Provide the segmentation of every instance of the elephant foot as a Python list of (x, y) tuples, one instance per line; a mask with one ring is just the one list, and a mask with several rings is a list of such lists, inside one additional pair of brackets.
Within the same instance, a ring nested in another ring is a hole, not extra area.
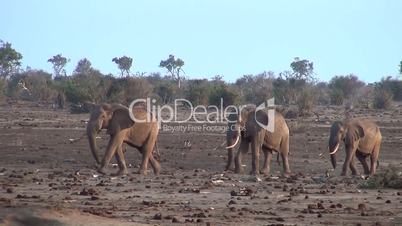
[(104, 167), (99, 167), (97, 171), (97, 172), (101, 174), (106, 175), (106, 168)]
[(341, 175), (342, 176), (346, 176), (346, 172), (342, 172)]
[(259, 172), (265, 176), (268, 176), (270, 174), (270, 170), (268, 169), (264, 169)]
[(121, 176), (128, 175), (128, 171), (126, 170), (120, 170), (117, 172), (112, 174), (112, 176)]
[(235, 168), (235, 171), (234, 172), (238, 174), (243, 174), (244, 172), (244, 170), (239, 168)]
[(143, 169), (140, 169), (139, 172), (140, 175), (142, 175), (146, 176), (147, 174), (147, 170)]
[(287, 178), (291, 177), (292, 173), (291, 175), (291, 172), (284, 172), (283, 175), (286, 179)]
[(251, 175), (259, 176), (260, 174), (259, 170), (253, 170), (250, 172), (250, 176)]
[(154, 173), (155, 175), (159, 175), (161, 170), (161, 168), (159, 167), (155, 167), (154, 169)]

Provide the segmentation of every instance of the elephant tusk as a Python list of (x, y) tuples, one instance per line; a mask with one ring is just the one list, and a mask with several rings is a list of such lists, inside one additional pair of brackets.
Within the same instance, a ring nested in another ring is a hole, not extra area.
[(225, 148), (228, 149), (232, 148), (236, 146), (240, 138), (240, 134), (238, 134), (237, 138), (234, 144), (230, 146), (229, 146)]
[[(330, 152), (330, 155), (332, 155), (336, 153), (339, 147), (339, 143), (338, 143), (335, 148), (333, 152)], [(328, 148), (329, 150), (329, 147)]]

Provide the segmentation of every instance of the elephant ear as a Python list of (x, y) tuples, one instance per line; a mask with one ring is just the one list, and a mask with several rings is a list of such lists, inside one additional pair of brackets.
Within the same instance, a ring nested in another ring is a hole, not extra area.
[(134, 125), (134, 121), (130, 117), (128, 109), (118, 109), (114, 111), (113, 114), (110, 124), (107, 131), (109, 135), (110, 134), (114, 134), (120, 132), (120, 131), (131, 127)]
[(249, 113), (248, 118), (246, 122), (245, 132), (247, 137), (256, 135), (256, 133), (260, 132), (263, 128), (261, 125), (265, 126), (268, 125), (268, 116), (265, 112), (261, 111), (253, 111)]
[(263, 129), (262, 128), (261, 126), (265, 126), (264, 127), (268, 126), (269, 120), (268, 114), (263, 110), (259, 110), (261, 111), (256, 111), (255, 113), (255, 117), (254, 117), (256, 121), (256, 122), (258, 125), (259, 129)]
[(362, 138), (366, 135), (365, 134), (363, 127), (359, 125), (356, 125), (356, 131), (355, 129), (357, 137)]

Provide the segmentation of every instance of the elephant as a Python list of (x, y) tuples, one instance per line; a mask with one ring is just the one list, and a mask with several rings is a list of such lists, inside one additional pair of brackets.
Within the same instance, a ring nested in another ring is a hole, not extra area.
[(86, 132), (88, 139), (91, 152), (97, 164), (101, 164), (100, 159), (98, 153), (99, 153), (98, 148), (96, 142), (96, 137), (102, 129), (107, 129), (112, 118), (114, 112), (119, 109), (126, 109), (128, 108), (124, 106), (119, 104), (109, 104), (105, 103), (103, 104), (97, 105), (91, 113), (90, 118), (87, 125)]
[[(330, 154), (331, 162), (334, 169), (336, 168), (336, 153), (338, 150), (342, 139), (345, 145), (346, 156), (341, 175), (346, 175), (348, 167), (352, 170), (352, 175), (357, 175), (357, 171), (354, 162), (355, 155), (363, 166), (365, 175), (374, 175), (377, 167), (382, 137), (379, 127), (372, 121), (365, 119), (354, 118), (343, 121), (344, 122), (337, 121), (333, 123), (330, 129), (330, 133), (328, 147)], [(366, 161), (367, 156), (370, 156), (371, 161), (370, 170)]]
[[(260, 171), (259, 166), (259, 159), (260, 149), (262, 149), (264, 153), (264, 164), (262, 172), (264, 175), (268, 175), (270, 171), (270, 162), (274, 151), (281, 155), (283, 164), (284, 174), (286, 176), (290, 176), (291, 172), (288, 161), (289, 149), (289, 129), (285, 120), (281, 113), (280, 113), (275, 110), (262, 109), (258, 110), (253, 110), (248, 112), (239, 120), (238, 135), (240, 139), (240, 146), (235, 158), (235, 173), (243, 173), (242, 164), (242, 155), (247, 153), (251, 143), (252, 155), (252, 170), (250, 174), (259, 175)], [(269, 120), (273, 120), (274, 126), (272, 132), (261, 126), (262, 125), (268, 126)], [(273, 111), (273, 119), (268, 111)], [(243, 131), (239, 130), (242, 125), (243, 127)]]
[[(107, 132), (110, 136), (110, 138), (105, 155), (97, 172), (104, 174), (106, 173), (106, 168), (114, 154), (115, 155), (119, 168), (118, 172), (114, 175), (124, 175), (128, 174), (127, 168), (122, 147), (123, 143), (136, 148), (142, 153), (142, 160), (139, 173), (143, 175), (147, 174), (148, 161), (150, 162), (155, 174), (159, 174), (161, 168), (159, 162), (154, 158), (153, 153), (159, 131), (158, 123), (155, 117), (142, 106), (133, 106), (131, 114), (127, 108), (124, 108), (115, 110), (111, 120), (107, 129)], [(132, 114), (133, 118), (129, 116)]]
[[(242, 120), (249, 112), (255, 109), (255, 105), (249, 105), (251, 106), (246, 106), (243, 108), (238, 108), (231, 111), (227, 117), (228, 125), (227, 123), (226, 139), (228, 155), (227, 163), (225, 169), (226, 171), (231, 169), (232, 163), (234, 159), (233, 154), (233, 149), (237, 144), (240, 138), (239, 133), (239, 128), (241, 131), (241, 127), (244, 127), (244, 123)], [(239, 118), (239, 112), (241, 113)]]

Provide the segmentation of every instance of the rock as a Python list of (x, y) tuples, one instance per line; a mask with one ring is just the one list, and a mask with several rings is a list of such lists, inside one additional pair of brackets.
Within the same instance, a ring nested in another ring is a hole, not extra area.
[(153, 218), (155, 220), (162, 220), (162, 214), (160, 213), (156, 213)]
[(359, 204), (358, 205), (358, 210), (362, 211), (366, 211), (367, 209), (367, 208), (366, 204), (362, 203), (361, 203)]
[(176, 217), (173, 217), (172, 219), (172, 223), (181, 223), (180, 219)]

